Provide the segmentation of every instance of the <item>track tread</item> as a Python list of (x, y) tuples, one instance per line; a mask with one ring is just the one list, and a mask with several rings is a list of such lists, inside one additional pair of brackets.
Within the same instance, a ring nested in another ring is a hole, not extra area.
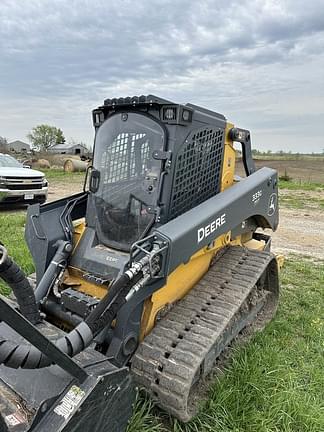
[(260, 277), (273, 257), (269, 252), (249, 250), (238, 246), (228, 248), (192, 290), (168, 312), (166, 316), (161, 320), (139, 346), (133, 357), (131, 369), (137, 383), (145, 389), (157, 402), (162, 408), (183, 421), (189, 421), (193, 414), (189, 405), (190, 391), (203, 363), (203, 377), (209, 373), (216, 359), (223, 350), (223, 344), (227, 345), (236, 334), (231, 336), (228, 343), (226, 333), (231, 331), (232, 325), (235, 330), (236, 319), (246, 302)]

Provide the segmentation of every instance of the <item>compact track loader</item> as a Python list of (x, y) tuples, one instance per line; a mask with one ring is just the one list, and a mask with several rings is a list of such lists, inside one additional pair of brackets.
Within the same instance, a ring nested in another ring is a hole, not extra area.
[[(104, 100), (104, 105), (93, 111), (95, 134), (93, 165), (88, 171), (83, 192), (45, 205), (34, 204), (28, 208), (25, 236), (36, 267), (36, 276), (27, 278), (10, 257), (4, 245), (0, 246), (0, 276), (12, 289), (14, 298), (0, 298), (0, 432), (85, 432), (124, 431), (132, 412), (135, 385), (144, 388), (161, 408), (186, 423), (196, 414), (195, 391), (223, 352), (247, 326), (266, 322), (275, 312), (278, 296), (278, 265), (270, 250), (270, 238), (257, 228), (276, 229), (278, 224), (277, 172), (269, 168), (256, 170), (252, 159), (250, 132), (230, 124), (223, 115), (191, 104), (181, 105), (151, 95)], [(236, 177), (234, 141), (240, 143), (246, 177)]]

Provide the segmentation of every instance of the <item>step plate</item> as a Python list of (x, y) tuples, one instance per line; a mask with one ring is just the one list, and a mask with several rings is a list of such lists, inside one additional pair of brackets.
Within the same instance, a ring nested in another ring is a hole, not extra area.
[(258, 313), (262, 310), (267, 321), (272, 317), (276, 309), (278, 294), (278, 272), (275, 258), (270, 252), (250, 250), (240, 247), (230, 247), (214, 263), (206, 274), (187, 296), (177, 303), (165, 317), (158, 322), (152, 331), (139, 346), (132, 360), (131, 370), (137, 384), (148, 392), (160, 407), (182, 421), (187, 422), (196, 414), (198, 398), (193, 397), (196, 384), (211, 371), (216, 360), (226, 347), (239, 333), (242, 329), (255, 320)]

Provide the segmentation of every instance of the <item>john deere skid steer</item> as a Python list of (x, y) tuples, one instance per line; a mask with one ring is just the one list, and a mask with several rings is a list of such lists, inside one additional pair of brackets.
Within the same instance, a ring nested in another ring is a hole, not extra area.
[[(10, 257), (5, 246), (0, 246), (0, 276), (12, 289), (14, 296), (0, 299), (0, 431), (21, 432), (86, 432), (125, 431), (132, 412), (135, 385), (144, 388), (161, 408), (184, 422), (189, 421), (196, 413), (195, 391), (223, 352), (246, 327), (269, 320), (276, 310), (278, 294), (278, 265), (270, 250), (270, 238), (257, 228), (276, 229), (278, 224), (277, 189), (277, 173), (269, 168), (255, 169), (251, 154), (250, 131), (234, 127), (223, 115), (191, 104), (181, 105), (150, 95), (137, 97), (105, 100), (104, 105), (93, 111), (95, 138), (93, 165), (88, 171), (83, 192), (45, 205), (34, 204), (28, 208), (25, 236), (36, 267), (36, 276), (27, 278)], [(236, 176), (234, 142), (240, 142), (246, 177)]]

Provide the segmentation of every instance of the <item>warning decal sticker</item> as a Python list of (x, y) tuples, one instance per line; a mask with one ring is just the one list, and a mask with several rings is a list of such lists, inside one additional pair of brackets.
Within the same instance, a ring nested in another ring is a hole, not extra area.
[(73, 385), (66, 395), (63, 398), (60, 403), (56, 408), (55, 406), (54, 412), (58, 415), (63, 417), (66, 421), (69, 417), (77, 408), (80, 405), (81, 401), (85, 394), (85, 392), (75, 385)]

